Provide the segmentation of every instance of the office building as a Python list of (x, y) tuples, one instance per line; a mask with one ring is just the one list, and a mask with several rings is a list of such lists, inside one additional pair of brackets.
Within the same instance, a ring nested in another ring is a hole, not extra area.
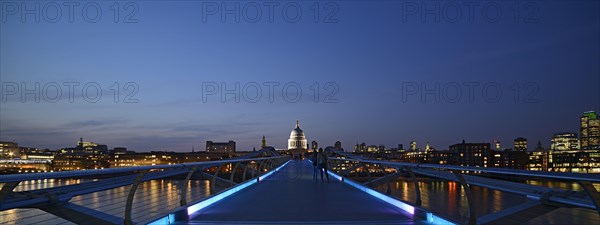
[(581, 146), (582, 149), (600, 149), (600, 119), (595, 111), (588, 111), (583, 114), (580, 118), (580, 124)]
[(519, 137), (515, 139), (514, 140), (514, 144), (513, 149), (516, 151), (524, 151), (526, 152), (528, 148), (527, 141), (527, 139), (523, 137)]
[(452, 145), (449, 148), (450, 152), (454, 153), (456, 158), (456, 165), (467, 166), (483, 167), (487, 167), (491, 164), (490, 159), (491, 151), (490, 147), (490, 143), (466, 143), (463, 139), (463, 142), (458, 144)]
[(560, 151), (575, 150), (580, 150), (579, 141), (577, 134), (573, 133), (563, 132), (562, 133), (558, 133), (554, 134), (551, 140), (551, 145), (550, 150)]
[(231, 153), (236, 151), (236, 142), (231, 140), (227, 142), (220, 142), (206, 141), (206, 152), (214, 152)]
[(20, 154), (19, 153), (19, 148), (17, 143), (13, 142), (0, 142), (0, 158), (9, 159), (18, 158)]

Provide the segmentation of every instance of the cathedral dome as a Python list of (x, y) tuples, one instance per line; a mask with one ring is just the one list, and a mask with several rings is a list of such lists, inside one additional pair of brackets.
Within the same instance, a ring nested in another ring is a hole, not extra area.
[(307, 149), (307, 140), (303, 131), (299, 126), (299, 122), (297, 120), (296, 125), (296, 126), (291, 132), (290, 137), (288, 141), (288, 149)]
[(301, 139), (305, 139), (305, 136), (303, 130), (299, 128), (299, 123), (297, 120), (296, 127), (291, 131), (290, 138), (291, 139), (297, 139), (297, 138)]

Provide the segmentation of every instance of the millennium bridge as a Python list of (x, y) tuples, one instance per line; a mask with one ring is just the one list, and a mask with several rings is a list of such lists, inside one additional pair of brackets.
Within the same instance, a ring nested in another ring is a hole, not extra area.
[[(522, 224), (560, 208), (576, 208), (591, 211), (598, 215), (590, 219), (589, 224), (600, 224), (600, 174), (557, 173), (525, 170), (395, 162), (361, 158), (342, 152), (329, 151), (329, 181), (314, 180), (312, 163), (308, 160), (292, 160), (289, 156), (281, 155), (271, 148), (266, 148), (248, 155), (232, 159), (171, 165), (162, 165), (44, 173), (0, 175), (0, 212), (7, 212), (17, 209), (34, 209), (61, 219), (36, 222), (40, 224), (209, 224), (470, 224)], [(427, 177), (458, 185), (467, 201), (467, 215), (465, 219), (452, 218), (422, 205), (422, 191), (417, 177)], [(480, 187), (526, 197), (526, 201), (498, 211), (478, 216), (478, 209), (472, 189)], [(149, 182), (163, 182), (166, 179), (177, 179), (182, 182), (172, 184), (177, 200), (175, 207), (156, 216), (152, 212), (168, 206), (160, 199), (151, 206), (140, 200), (141, 194), (135, 191)], [(581, 186), (581, 190), (577, 191), (546, 187), (515, 181), (514, 178), (575, 182)], [(392, 194), (391, 183), (401, 177), (406, 178), (412, 183), (413, 201), (402, 200)], [(33, 181), (78, 179), (83, 182), (63, 182), (59, 185), (47, 186), (23, 187)], [(10, 213), (1, 213), (0, 223), (13, 224), (28, 224), (18, 219), (11, 219)], [(107, 206), (99, 210), (81, 200), (87, 196), (102, 200), (96, 205)], [(198, 195), (198, 186), (191, 185), (193, 180), (203, 180), (209, 193)], [(114, 198), (124, 198), (115, 202)]]

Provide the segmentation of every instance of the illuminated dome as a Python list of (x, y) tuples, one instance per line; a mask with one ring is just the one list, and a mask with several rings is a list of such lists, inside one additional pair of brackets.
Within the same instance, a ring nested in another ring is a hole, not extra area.
[(299, 122), (297, 121), (295, 129), (292, 130), (290, 135), (290, 139), (294, 139), (299, 138), (305, 139), (305, 136), (303, 131), (299, 126)]
[(299, 121), (296, 122), (296, 126), (291, 132), (290, 137), (288, 141), (288, 149), (292, 150), (296, 149), (301, 150), (306, 150), (307, 146), (307, 140), (303, 131), (299, 126)]

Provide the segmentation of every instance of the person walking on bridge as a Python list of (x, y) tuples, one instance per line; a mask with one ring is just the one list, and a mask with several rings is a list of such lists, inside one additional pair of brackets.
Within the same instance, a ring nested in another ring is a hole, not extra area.
[(316, 183), (317, 180), (317, 176), (319, 168), (318, 159), (318, 153), (316, 149), (312, 152), (311, 156), (311, 160), (313, 165), (313, 179)]
[(321, 179), (322, 183), (323, 181), (323, 173), (325, 173), (327, 180), (328, 183), (329, 181), (329, 176), (327, 172), (327, 159), (328, 161), (326, 154), (324, 153), (322, 148), (319, 148), (319, 151), (317, 155), (317, 160), (319, 167)]

